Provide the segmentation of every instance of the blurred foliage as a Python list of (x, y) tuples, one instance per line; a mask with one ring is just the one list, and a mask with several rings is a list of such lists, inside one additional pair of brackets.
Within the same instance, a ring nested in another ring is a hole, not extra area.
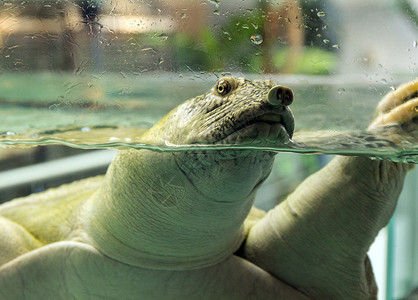
[[(294, 73), (301, 74), (326, 75), (330, 74), (335, 68), (337, 64), (337, 57), (335, 53), (328, 51), (326, 51), (316, 47), (306, 47), (300, 59), (294, 69)], [(281, 69), (285, 64), (286, 59), (289, 55), (289, 48), (284, 48), (276, 51), (273, 58), (273, 62), (277, 69)]]
[[(265, 22), (270, 18), (261, 6), (260, 8), (250, 9), (238, 15), (229, 16), (224, 23), (206, 27), (197, 39), (182, 33), (175, 34), (173, 48), (173, 61), (178, 69), (191, 69), (195, 71), (217, 71), (253, 73), (263, 72), (263, 43), (258, 44), (251, 42), (251, 37), (255, 34), (263, 34)], [(336, 47), (332, 46), (328, 39), (335, 39), (332, 32), (326, 24), (326, 18), (318, 16), (318, 12), (325, 9), (324, 0), (312, 1), (302, 0), (302, 6), (303, 24), (302, 29), (305, 35), (304, 50), (293, 72), (305, 74), (331, 74), (335, 68), (337, 63)], [(272, 48), (272, 62), (277, 70), (283, 68), (290, 51), (287, 42), (277, 40), (270, 44)]]
[(176, 33), (174, 48), (176, 65), (180, 68), (187, 66), (197, 70), (202, 69), (210, 71), (222, 70), (225, 71), (234, 71), (254, 72), (254, 57), (261, 54), (261, 46), (253, 44), (250, 39), (252, 35), (263, 31), (262, 24), (264, 23), (260, 11), (258, 11), (250, 16), (243, 15), (230, 17), (224, 25), (219, 25), (212, 28), (207, 27), (202, 31), (198, 40), (192, 38), (183, 33)]

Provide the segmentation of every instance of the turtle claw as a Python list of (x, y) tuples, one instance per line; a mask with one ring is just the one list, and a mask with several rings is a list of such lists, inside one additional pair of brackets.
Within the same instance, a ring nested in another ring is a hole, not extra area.
[[(383, 127), (394, 126), (392, 125), (402, 126), (408, 123), (414, 123), (418, 115), (418, 77), (417, 79), (408, 83), (402, 85), (396, 90), (387, 94), (379, 103), (376, 110), (376, 116), (369, 127), (368, 130), (372, 131)], [(418, 125), (412, 124), (413, 130), (417, 129)]]

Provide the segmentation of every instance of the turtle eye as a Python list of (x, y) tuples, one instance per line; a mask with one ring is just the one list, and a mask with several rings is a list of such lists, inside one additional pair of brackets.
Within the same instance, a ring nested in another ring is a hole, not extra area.
[(219, 81), (216, 88), (217, 93), (221, 96), (225, 96), (226, 95), (232, 90), (232, 86), (230, 82), (224, 79), (223, 79)]

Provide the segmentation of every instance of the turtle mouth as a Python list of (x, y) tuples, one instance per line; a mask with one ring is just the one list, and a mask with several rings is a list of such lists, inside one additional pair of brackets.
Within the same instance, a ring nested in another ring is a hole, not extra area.
[(284, 111), (280, 113), (274, 112), (263, 112), (248, 120), (237, 122), (226, 135), (217, 141), (216, 143), (229, 144), (285, 144), (289, 142), (293, 134), (294, 126), (293, 116), (289, 108), (283, 107)]

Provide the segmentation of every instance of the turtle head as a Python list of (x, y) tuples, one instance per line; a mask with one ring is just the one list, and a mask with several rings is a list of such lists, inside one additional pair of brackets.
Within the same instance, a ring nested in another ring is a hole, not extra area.
[(183, 145), (191, 145), (191, 151), (174, 153), (178, 165), (198, 190), (217, 199), (223, 199), (227, 201), (235, 201), (252, 193), (255, 189), (269, 174), (275, 153), (259, 150), (218, 149), (203, 151), (196, 150), (192, 145), (235, 145), (244, 146), (285, 144), (289, 142), (292, 136), (294, 127), (294, 119), (289, 107), (293, 100), (293, 93), (288, 87), (274, 84), (270, 79), (265, 81), (257, 80), (253, 81), (241, 78), (222, 77), (213, 87), (210, 91), (187, 101), (173, 110), (146, 133), (149, 141), (166, 144)]
[(159, 142), (177, 145), (203, 144), (207, 145), (216, 144), (247, 145), (275, 145), (288, 143), (293, 134), (294, 126), (294, 118), (288, 106), (293, 102), (293, 94), (290, 88), (275, 84), (269, 80), (250, 80), (232, 77), (222, 77), (209, 92), (191, 99), (176, 108), (149, 130), (148, 135), (155, 141), (158, 136)]

